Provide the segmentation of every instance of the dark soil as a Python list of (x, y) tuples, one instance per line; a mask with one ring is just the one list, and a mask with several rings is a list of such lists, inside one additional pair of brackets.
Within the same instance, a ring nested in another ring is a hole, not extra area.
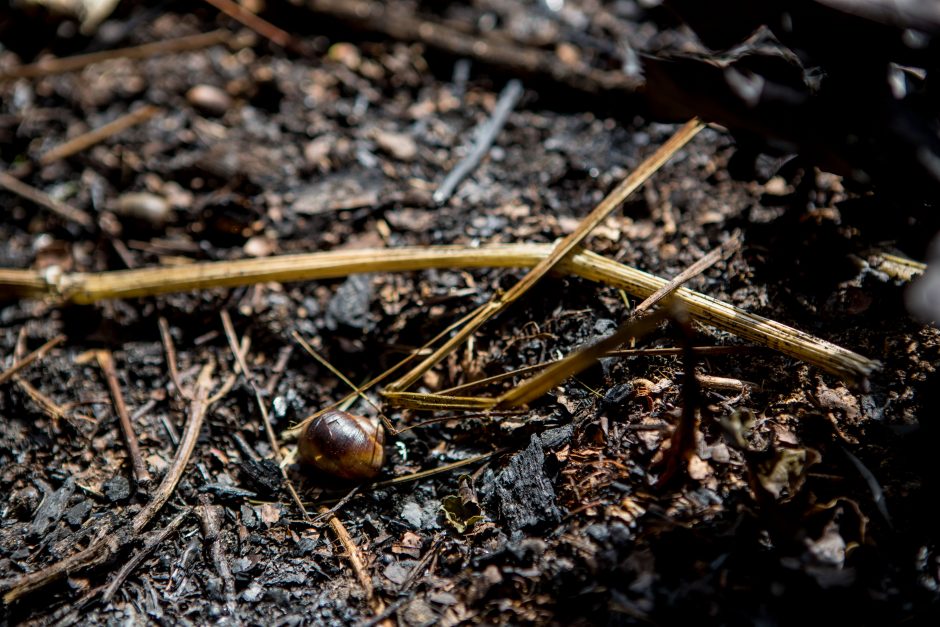
[[(411, 626), (460, 623), (639, 624), (789, 624), (827, 620), (870, 625), (930, 623), (940, 597), (940, 537), (931, 511), (936, 495), (938, 329), (913, 321), (903, 307), (905, 284), (869, 268), (866, 259), (887, 252), (922, 260), (937, 223), (922, 201), (851, 181), (713, 127), (701, 132), (587, 241), (592, 251), (670, 278), (741, 229), (745, 246), (689, 284), (692, 288), (882, 361), (883, 368), (857, 386), (760, 347), (700, 360), (698, 372), (755, 383), (745, 393), (703, 390), (693, 464), (671, 482), (660, 482), (671, 434), (684, 403), (680, 357), (609, 358), (550, 392), (522, 415), (455, 417), (389, 438), (381, 481), (499, 450), (487, 461), (402, 485), (364, 486), (339, 510), (392, 622)], [(522, 77), (528, 89), (481, 166), (438, 208), (430, 195), (471, 144), (475, 126), (488, 118), (511, 70), (472, 63), (467, 81), (454, 74), (454, 56), (414, 43), (391, 40), (319, 17), (300, 5), (270, 9), (265, 16), (296, 36), (300, 50), (285, 50), (246, 30), (251, 41), (135, 61), (116, 58), (73, 73), (0, 83), (0, 161), (5, 171), (95, 217), (89, 230), (0, 191), (0, 267), (97, 271), (321, 250), (502, 242), (551, 242), (569, 232), (624, 176), (678, 127), (651, 104), (626, 100), (619, 110), (544, 79)], [(215, 361), (217, 385), (236, 368), (218, 314), (229, 311), (238, 335), (252, 340), (247, 357), (277, 432), (348, 393), (346, 385), (296, 346), (296, 330), (354, 383), (367, 381), (520, 278), (522, 271), (455, 270), (357, 276), (330, 282), (260, 285), (77, 306), (34, 300), (0, 302), (0, 372), (10, 367), (18, 340), (30, 350), (61, 333), (67, 341), (0, 388), (0, 588), (84, 548), (105, 521), (130, 519), (149, 499), (136, 485), (105, 377), (86, 351), (110, 348), (148, 469), (159, 481), (175, 452), (187, 409), (171, 382), (157, 320), (169, 321), (183, 384), (192, 385), (203, 363)], [(181, 484), (149, 529), (159, 529), (202, 497), (221, 507), (220, 544), (235, 586), (230, 595), (195, 512), (132, 573), (109, 603), (78, 601), (109, 580), (147, 538), (132, 538), (107, 565), (80, 571), (0, 609), (0, 622), (359, 624), (376, 616), (330, 526), (305, 522), (277, 474), (252, 388), (241, 378), (211, 412)], [(636, 299), (579, 278), (547, 278), (418, 385), (431, 392), (561, 356), (627, 321)], [(436, 17), (510, 34), (519, 44), (578, 55), (601, 69), (618, 68), (619, 36), (648, 53), (691, 45), (692, 32), (663, 10), (620, 1), (598, 14), (589, 2), (571, 2), (557, 15), (537, 3), (478, 2), (461, 5), (410, 2)], [(240, 26), (211, 7), (125, 2), (91, 38), (44, 14), (0, 10), (0, 71), (35, 60), (42, 51), (64, 56)], [(63, 161), (36, 166), (45, 151), (146, 103), (162, 107), (157, 116)], [(289, 474), (312, 511), (337, 501), (353, 487), (292, 465)], [(134, 191), (169, 200), (166, 212), (142, 213), (119, 201)], [(706, 326), (695, 326), (698, 345), (746, 346), (743, 341)], [(676, 334), (665, 328), (637, 347), (680, 347)], [(431, 417), (387, 408), (399, 427)], [(470, 511), (483, 517), (461, 533), (445, 514), (465, 523)], [(42, 405), (30, 386), (62, 411)], [(376, 413), (361, 401), (349, 411)]]

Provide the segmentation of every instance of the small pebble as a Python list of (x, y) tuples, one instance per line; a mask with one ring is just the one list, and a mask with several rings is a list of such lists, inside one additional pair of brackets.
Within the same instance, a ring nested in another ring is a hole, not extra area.
[(145, 221), (154, 225), (161, 225), (167, 222), (170, 216), (171, 207), (169, 203), (164, 197), (146, 192), (130, 192), (122, 195), (118, 198), (116, 212), (121, 215), (132, 218)]
[(786, 181), (783, 177), (775, 176), (768, 180), (764, 187), (767, 194), (775, 196), (782, 196), (788, 193), (788, 186)]
[(264, 236), (253, 236), (247, 240), (243, 246), (243, 250), (245, 254), (251, 257), (263, 257), (271, 255), (274, 251), (274, 242)]
[(232, 107), (232, 98), (223, 90), (214, 86), (202, 84), (193, 87), (187, 92), (186, 97), (190, 104), (204, 113), (216, 116), (221, 116)]
[(382, 131), (375, 132), (375, 140), (379, 147), (393, 157), (402, 161), (410, 161), (414, 159), (417, 153), (417, 147), (415, 141), (409, 136), (404, 134)]

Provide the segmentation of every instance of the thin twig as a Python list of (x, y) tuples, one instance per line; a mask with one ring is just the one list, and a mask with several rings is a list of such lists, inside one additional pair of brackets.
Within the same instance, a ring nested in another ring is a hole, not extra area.
[(295, 487), (282, 463), (283, 458), (280, 452), (280, 446), (271, 424), (266, 405), (252, 373), (248, 368), (243, 355), (238, 349), (238, 340), (230, 317), (227, 311), (223, 309), (220, 314), (225, 332), (232, 352), (236, 360), (252, 390), (261, 413), (264, 427), (274, 457), (280, 467), (282, 476), (289, 493), (305, 519), (309, 516)]
[(384, 603), (375, 596), (370, 575), (358, 547), (339, 518), (334, 515), (330, 515), (329, 520), (330, 525), (345, 550), (356, 577), (364, 591), (366, 599), (376, 614), (382, 612), (385, 608)]
[(651, 332), (668, 316), (668, 312), (657, 311), (640, 318), (634, 319), (624, 324), (611, 335), (566, 357), (519, 385), (514, 387), (496, 399), (496, 406), (505, 408), (523, 406), (540, 397), (565, 378), (575, 375), (591, 365), (608, 351), (621, 344), (631, 337), (641, 337)]
[(281, 47), (296, 50), (298, 46), (290, 34), (267, 21), (240, 5), (230, 0), (204, 0), (235, 20)]
[(669, 313), (684, 348), (683, 355), (683, 381), (682, 392), (683, 400), (682, 411), (679, 422), (673, 432), (670, 440), (671, 444), (665, 460), (665, 467), (656, 484), (661, 487), (687, 472), (689, 462), (695, 454), (695, 436), (698, 424), (698, 416), (700, 400), (700, 386), (695, 371), (696, 358), (692, 349), (694, 332), (687, 313), (679, 304), (675, 304)]
[(647, 298), (636, 307), (632, 313), (634, 317), (641, 316), (648, 310), (685, 283), (703, 272), (719, 261), (733, 254), (740, 248), (741, 243), (739, 234), (735, 233), (731, 238), (698, 260)]
[(499, 449), (499, 450), (458, 461), (438, 467), (401, 476), (371, 484), (371, 488), (379, 488), (392, 486), (419, 480), (432, 476), (448, 472), (470, 465), (487, 460), (497, 455), (507, 452), (510, 449)]
[(433, 201), (439, 205), (444, 204), (453, 194), (460, 182), (475, 170), (489, 151), (496, 138), (501, 131), (509, 116), (523, 94), (523, 86), (519, 80), (512, 79), (506, 85), (502, 91), (490, 118), (475, 129), (475, 142), (472, 149), (448, 174), (437, 190), (432, 195)]
[(158, 319), (158, 325), (167, 360), (167, 365), (171, 380), (176, 389), (178, 394), (184, 399), (191, 399), (190, 392), (182, 386), (179, 374), (175, 347), (168, 323), (165, 317), (161, 316)]
[(328, 509), (324, 510), (312, 519), (310, 521), (311, 524), (316, 525), (328, 517), (336, 515), (358, 492), (361, 486), (356, 486), (345, 495), (336, 503)]
[(11, 366), (0, 374), (0, 385), (13, 377), (20, 371), (38, 360), (42, 359), (51, 349), (65, 341), (66, 337), (63, 335), (59, 335), (46, 342), (41, 346), (24, 357), (15, 361)]
[(102, 595), (102, 602), (106, 604), (110, 602), (128, 576), (150, 555), (152, 551), (168, 538), (191, 512), (191, 508), (186, 508), (175, 517), (163, 528), (149, 534), (142, 548), (126, 562), (114, 577)]
[(162, 481), (155, 491), (152, 499), (132, 521), (133, 528), (137, 534), (143, 529), (163, 506), (172, 494), (183, 473), (195, 447), (206, 414), (209, 408), (208, 400), (214, 366), (210, 363), (203, 366), (197, 379), (189, 412), (190, 416), (185, 428), (179, 448)]
[(248, 368), (244, 357), (239, 350), (239, 341), (235, 332), (230, 316), (227, 311), (223, 309), (220, 314), (224, 330), (232, 353), (242, 373), (253, 392), (262, 417), (263, 424), (273, 456), (279, 464), (282, 460), (276, 435), (270, 422), (266, 404), (262, 398), (260, 390), (256, 384), (252, 373)]
[(226, 30), (217, 30), (211, 32), (154, 42), (132, 47), (97, 52), (69, 57), (44, 59), (36, 63), (18, 67), (0, 73), (0, 83), (17, 78), (34, 78), (75, 71), (96, 63), (117, 58), (132, 59), (142, 59), (160, 55), (195, 50), (226, 42), (231, 38)]
[(134, 477), (138, 486), (147, 487), (151, 481), (151, 477), (142, 456), (137, 438), (125, 403), (115, 367), (112, 353), (106, 349), (95, 351), (96, 359), (105, 376), (128, 449), (131, 459)]
[(131, 127), (148, 120), (161, 111), (158, 106), (147, 104), (108, 123), (73, 138), (51, 149), (40, 157), (39, 161), (40, 165), (47, 165), (81, 152), (98, 143)]
[(76, 223), (88, 229), (94, 227), (94, 221), (88, 213), (60, 201), (4, 172), (0, 171), (0, 187), (52, 212), (62, 218)]

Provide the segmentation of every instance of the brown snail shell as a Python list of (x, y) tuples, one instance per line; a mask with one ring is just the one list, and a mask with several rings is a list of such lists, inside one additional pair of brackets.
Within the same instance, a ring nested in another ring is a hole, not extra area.
[(384, 459), (384, 430), (381, 425), (361, 416), (351, 414), (341, 410), (329, 410), (309, 423), (299, 438), (299, 459), (327, 473), (344, 479), (357, 480), (369, 479), (377, 475), (381, 469)]

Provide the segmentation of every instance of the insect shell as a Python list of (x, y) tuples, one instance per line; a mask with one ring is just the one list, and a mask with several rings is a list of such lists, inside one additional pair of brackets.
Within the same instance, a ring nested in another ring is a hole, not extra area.
[(384, 430), (381, 425), (362, 416), (354, 415), (341, 410), (330, 410), (310, 422), (304, 430), (299, 440), (299, 460), (331, 475), (348, 480), (364, 480), (372, 478), (380, 472), (384, 459)]

